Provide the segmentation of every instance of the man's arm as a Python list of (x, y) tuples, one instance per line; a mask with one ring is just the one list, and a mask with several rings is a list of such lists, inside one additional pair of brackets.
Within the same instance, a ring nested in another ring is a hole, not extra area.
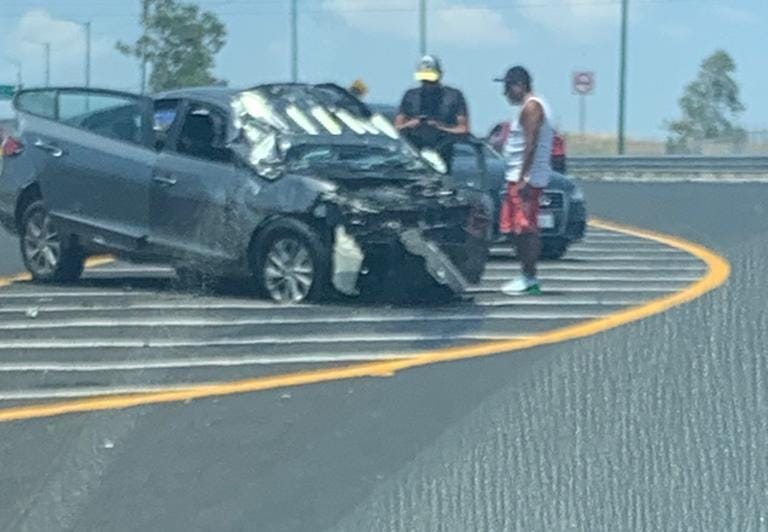
[(457, 118), (457, 124), (454, 126), (449, 126), (438, 121), (434, 120), (429, 120), (427, 123), (431, 126), (439, 130), (447, 133), (461, 135), (468, 134), (470, 130), (468, 117), (465, 115), (459, 115)]
[(402, 113), (398, 113), (395, 119), (395, 127), (399, 130), (407, 129), (411, 129), (417, 127), (422, 121), (418, 118), (410, 117)]
[(470, 133), (469, 115), (466, 101), (462, 93), (458, 91), (458, 99), (456, 112), (457, 114), (455, 126), (449, 126), (441, 122), (434, 120), (427, 121), (429, 125), (439, 130), (450, 134), (463, 135)]
[(540, 103), (536, 101), (530, 101), (524, 108), (521, 114), (520, 120), (524, 135), (525, 141), (525, 148), (523, 158), (523, 163), (520, 172), (519, 181), (523, 181), (524, 177), (528, 175), (533, 164), (540, 133), (544, 120), (544, 112)]
[(394, 125), (398, 130), (411, 129), (419, 126), (421, 122), (418, 118), (414, 116), (414, 113), (411, 96), (411, 91), (408, 91), (403, 97), (397, 115), (396, 114)]

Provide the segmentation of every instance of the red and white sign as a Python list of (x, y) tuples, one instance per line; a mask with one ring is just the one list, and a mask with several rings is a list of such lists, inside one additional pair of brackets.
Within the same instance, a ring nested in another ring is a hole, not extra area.
[(592, 93), (594, 89), (595, 77), (593, 72), (574, 72), (573, 77), (573, 89), (575, 93), (582, 95), (587, 95)]

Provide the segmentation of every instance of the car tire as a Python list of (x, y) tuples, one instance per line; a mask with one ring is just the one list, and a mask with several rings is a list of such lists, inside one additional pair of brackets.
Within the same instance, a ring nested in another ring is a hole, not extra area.
[(85, 254), (81, 248), (62, 241), (60, 236), (53, 225), (51, 217), (42, 201), (38, 200), (30, 204), (25, 210), (22, 216), (20, 243), (22, 258), (27, 269), (31, 273), (33, 280), (41, 282), (72, 282), (78, 280), (82, 274), (85, 262)]
[(252, 263), (253, 274), (262, 295), (278, 303), (285, 304), (293, 304), (321, 298), (330, 291), (330, 256), (319, 235), (305, 224), (296, 220), (285, 219), (274, 223), (264, 230), (257, 239), (252, 249)]
[(566, 239), (549, 239), (542, 242), (541, 258), (547, 260), (558, 260), (564, 257), (567, 251), (569, 243)]

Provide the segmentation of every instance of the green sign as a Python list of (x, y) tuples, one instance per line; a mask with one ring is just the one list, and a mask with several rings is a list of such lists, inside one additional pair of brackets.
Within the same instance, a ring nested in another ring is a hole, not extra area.
[(0, 85), (0, 100), (11, 100), (16, 90), (15, 85)]

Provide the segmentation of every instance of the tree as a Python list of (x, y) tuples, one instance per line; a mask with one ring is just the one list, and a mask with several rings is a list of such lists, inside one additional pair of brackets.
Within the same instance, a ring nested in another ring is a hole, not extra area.
[(140, 21), (143, 31), (142, 35), (132, 46), (119, 41), (116, 46), (121, 53), (138, 58), (142, 63), (152, 68), (149, 82), (150, 90), (159, 91), (185, 86), (198, 86), (222, 83), (212, 75), (216, 55), (226, 43), (226, 28), (216, 15), (207, 11), (201, 12), (197, 5), (184, 3), (178, 0), (142, 0), (142, 13)]
[(718, 50), (702, 62), (697, 78), (686, 86), (683, 96), (679, 100), (682, 116), (680, 120), (666, 123), (666, 127), (670, 132), (667, 142), (667, 151), (671, 153), (695, 153), (701, 150), (701, 141), (712, 140), (723, 140), (732, 142), (736, 146), (743, 143), (746, 138), (746, 132), (736, 124), (738, 116), (746, 109), (740, 100), (738, 84), (732, 76), (736, 69), (735, 63), (729, 54), (722, 50)]

